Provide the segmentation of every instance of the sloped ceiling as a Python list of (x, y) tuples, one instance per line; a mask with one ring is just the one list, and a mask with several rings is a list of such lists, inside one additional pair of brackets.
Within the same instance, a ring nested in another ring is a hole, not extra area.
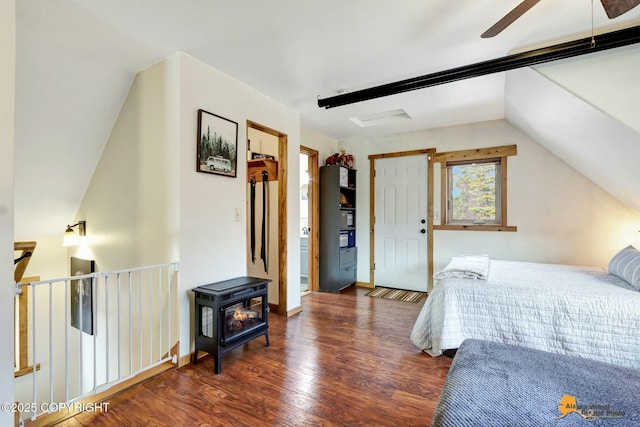
[[(61, 235), (65, 225), (72, 222), (105, 144), (136, 73), (181, 50), (234, 77), (300, 113), (303, 126), (338, 140), (505, 118), (504, 73), (459, 82), (329, 110), (318, 109), (315, 98), (451, 68), (501, 56), (530, 45), (551, 44), (564, 39), (583, 37), (591, 32), (591, 3), (584, 0), (542, 1), (501, 34), (493, 39), (480, 39), (480, 34), (521, 1), (407, 0), (326, 0), (321, 2), (281, 0), (206, 1), (196, 0), (16, 0), (17, 30), (15, 237), (23, 239)], [(594, 24), (596, 33), (640, 24), (640, 7), (610, 22), (597, 0), (594, 4)], [(361, 128), (348, 119), (402, 108), (413, 118), (407, 122)]]
[(640, 119), (638, 99), (640, 95), (640, 45), (636, 44), (599, 53), (598, 55), (578, 57), (557, 62), (544, 64), (534, 67), (537, 71), (568, 91), (578, 96), (585, 101), (639, 133), (640, 133)]
[(151, 64), (161, 52), (149, 52), (149, 48), (133, 42), (80, 8), (73, 2), (32, 2), (28, 0), (16, 2), (17, 16), (17, 54), (15, 129), (15, 239), (20, 240), (63, 235), (65, 225), (72, 223), (127, 93), (137, 70)]
[(640, 168), (637, 163), (640, 158), (640, 117), (637, 105), (640, 93), (640, 46), (634, 45), (605, 52), (601, 57), (582, 57), (528, 69), (513, 70), (507, 73), (505, 96), (505, 116), (509, 121), (564, 161), (633, 209), (640, 211)]

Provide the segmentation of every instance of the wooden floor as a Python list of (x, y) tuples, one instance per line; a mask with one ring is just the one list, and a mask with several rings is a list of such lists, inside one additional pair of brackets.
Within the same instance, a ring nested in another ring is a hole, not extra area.
[(288, 319), (272, 313), (269, 318), (270, 346), (266, 348), (263, 336), (226, 354), (223, 358), (221, 375), (214, 375), (212, 358), (208, 356), (198, 363), (172, 370), (108, 399), (108, 411), (101, 413), (82, 413), (57, 425), (66, 427), (87, 426), (400, 426), (429, 426), (451, 362), (446, 356), (433, 358), (417, 349), (409, 340), (409, 334), (423, 302), (418, 304), (367, 297), (364, 290), (351, 288), (340, 294), (314, 293), (303, 297), (303, 311)]

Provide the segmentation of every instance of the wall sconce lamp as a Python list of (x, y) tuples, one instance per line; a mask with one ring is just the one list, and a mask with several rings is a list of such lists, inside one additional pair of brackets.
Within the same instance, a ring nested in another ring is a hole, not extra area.
[[(77, 221), (79, 222), (73, 225), (68, 225), (63, 238), (63, 247), (75, 246), (79, 244), (80, 242), (79, 236), (86, 236), (86, 221)], [(77, 235), (73, 228), (78, 227)]]

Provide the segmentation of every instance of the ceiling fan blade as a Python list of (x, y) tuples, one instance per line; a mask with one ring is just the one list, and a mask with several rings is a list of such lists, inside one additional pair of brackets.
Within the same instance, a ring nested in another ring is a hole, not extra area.
[[(483, 38), (487, 38), (494, 37), (525, 13), (541, 0), (523, 0), (521, 3), (508, 13), (480, 36)], [(630, 1), (640, 1), (640, 0), (627, 0)], [(615, 4), (615, 0), (613, 1)]]
[(609, 19), (613, 19), (629, 11), (634, 8), (640, 4), (640, 0), (600, 0), (603, 6)]

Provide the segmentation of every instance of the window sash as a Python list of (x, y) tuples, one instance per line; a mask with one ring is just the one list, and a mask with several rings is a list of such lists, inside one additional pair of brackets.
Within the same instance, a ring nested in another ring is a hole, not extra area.
[[(502, 211), (501, 188), (502, 177), (501, 172), (501, 158), (491, 159), (469, 161), (447, 162), (445, 167), (447, 171), (447, 183), (446, 187), (447, 191), (446, 220), (446, 224), (467, 225), (482, 225), (486, 224), (495, 225), (502, 225), (502, 220), (501, 215)], [(481, 164), (490, 164), (494, 165), (495, 171), (494, 185), (495, 205), (495, 214), (494, 219), (478, 219), (476, 220), (468, 218), (462, 219), (453, 219), (454, 209), (453, 210), (454, 172), (454, 168), (461, 166), (483, 165)]]

